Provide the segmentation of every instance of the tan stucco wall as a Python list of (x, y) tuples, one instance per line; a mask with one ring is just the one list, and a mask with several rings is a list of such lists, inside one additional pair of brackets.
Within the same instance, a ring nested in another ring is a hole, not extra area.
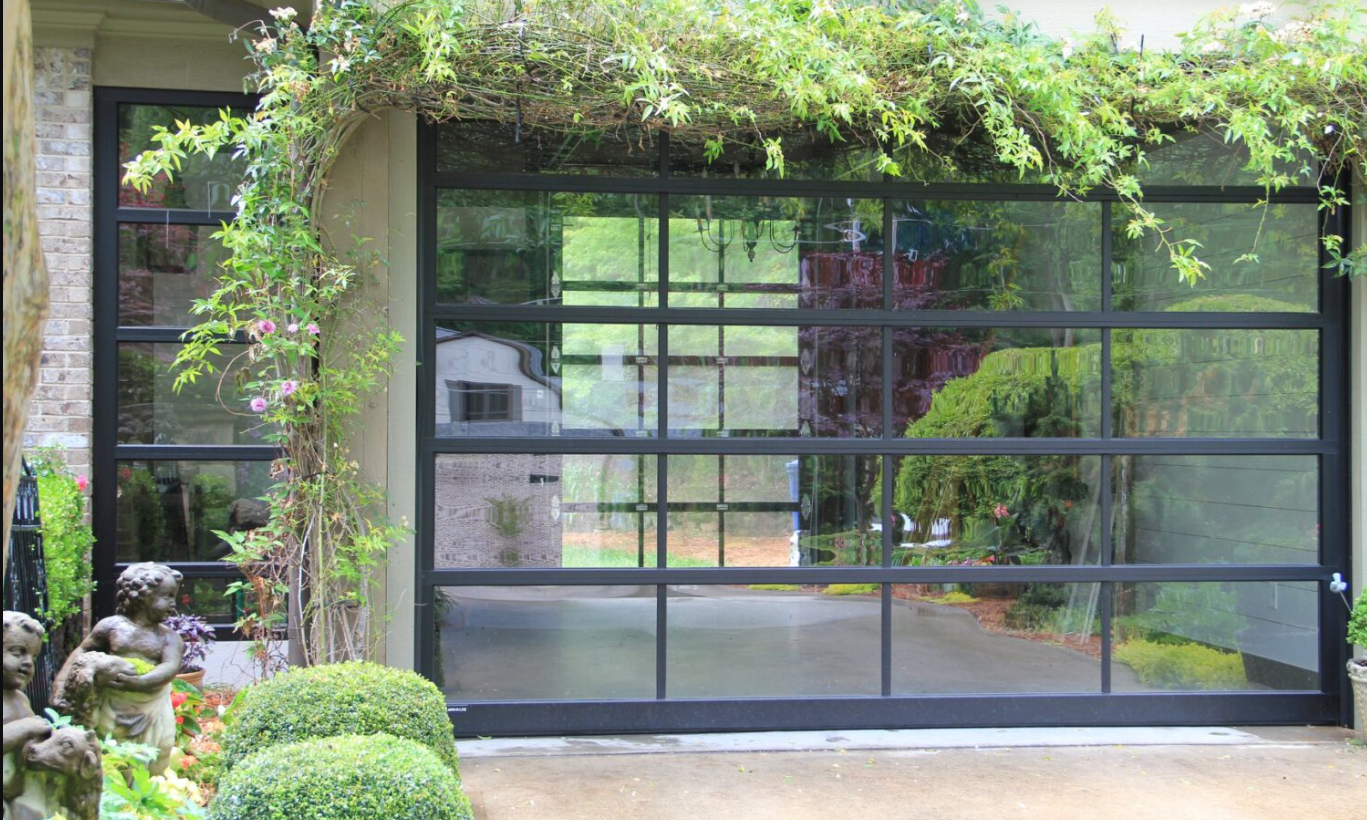
[[(413, 523), (416, 519), (416, 400), (418, 276), (417, 265), (417, 224), (416, 117), (390, 110), (361, 125), (334, 167), (326, 201), (327, 230), (339, 247), (345, 247), (350, 234), (372, 238), (365, 248), (385, 261), (369, 269), (363, 299), (388, 317), (389, 324), (404, 336), (406, 343), (395, 364), (393, 376), (385, 393), (372, 398), (358, 421), (353, 457), (357, 459), (367, 480), (388, 487), (390, 520)], [(387, 625), (383, 657), (394, 666), (414, 666), (414, 547), (411, 539), (392, 548), (384, 582)], [(354, 213), (354, 225), (348, 229), (341, 217)]]

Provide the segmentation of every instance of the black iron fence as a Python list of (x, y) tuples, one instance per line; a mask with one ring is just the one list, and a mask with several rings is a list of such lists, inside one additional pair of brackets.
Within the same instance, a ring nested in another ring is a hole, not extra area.
[[(40, 620), (40, 614), (47, 609), (47, 587), (37, 481), (31, 468), (25, 463), (18, 487), (9, 545), (9, 559), (5, 574), (3, 600), (4, 609), (26, 613)], [(39, 713), (49, 705), (53, 678), (66, 658), (65, 639), (52, 633), (68, 631), (46, 623), (49, 633), (35, 662), (35, 674), (26, 691), (33, 709)]]

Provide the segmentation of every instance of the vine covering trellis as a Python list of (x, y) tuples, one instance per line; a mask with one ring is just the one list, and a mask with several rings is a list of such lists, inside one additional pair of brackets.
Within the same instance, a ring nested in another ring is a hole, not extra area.
[[(955, 173), (956, 152), (943, 146), (976, 145), (1002, 167), (1055, 186), (1064, 198), (1103, 188), (1116, 192), (1130, 236), (1150, 235), (1168, 250), (1176, 276), (1197, 285), (1207, 268), (1195, 243), (1145, 208), (1142, 178), (1147, 152), (1183, 131), (1205, 132), (1244, 151), (1247, 173), (1269, 192), (1291, 185), (1315, 185), (1326, 213), (1347, 205), (1345, 178), (1367, 153), (1367, 13), (1353, 0), (1321, 4), (1300, 18), (1276, 25), (1272, 3), (1253, 3), (1199, 20), (1170, 51), (1143, 47), (1108, 12), (1098, 15), (1093, 33), (1074, 39), (1048, 37), (1010, 11), (990, 15), (966, 0), (845, 5), (824, 0), (334, 0), (320, 3), (306, 24), (291, 8), (278, 8), (249, 35), (255, 69), (247, 83), (262, 97), (255, 113), (158, 131), (159, 148), (129, 163), (127, 180), (145, 188), (157, 174), (175, 174), (188, 152), (235, 151), (247, 162), (235, 219), (218, 234), (231, 253), (213, 295), (195, 305), (203, 322), (189, 334), (179, 360), (179, 384), (216, 376), (211, 360), (227, 338), (246, 338), (240, 412), (256, 414), (281, 451), (269, 527), (227, 536), (259, 604), (245, 625), (263, 639), (279, 634), (287, 595), (298, 602), (288, 628), (304, 662), (321, 662), (369, 655), (379, 621), (368, 611), (372, 569), (401, 530), (376, 511), (383, 494), (364, 483), (345, 443), (365, 395), (379, 387), (402, 340), (358, 304), (357, 285), (367, 263), (328, 242), (320, 223), (329, 170), (349, 136), (377, 111), (394, 107), (433, 120), (491, 120), (544, 131), (622, 134), (643, 142), (665, 132), (700, 146), (710, 160), (739, 145), (762, 152), (772, 173), (785, 172), (784, 136), (803, 134), (868, 146), (882, 173), (913, 180)], [(1367, 255), (1328, 232), (1323, 239), (1328, 264), (1346, 275), (1367, 270)]]

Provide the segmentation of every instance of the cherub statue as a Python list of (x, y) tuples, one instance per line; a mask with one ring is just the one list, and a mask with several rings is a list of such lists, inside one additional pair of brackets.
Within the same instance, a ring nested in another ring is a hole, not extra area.
[(35, 659), (41, 648), (44, 630), (37, 621), (23, 613), (5, 610), (3, 614), (3, 795), (4, 817), (8, 820), (26, 813), (46, 810), (45, 796), (40, 784), (26, 780), (23, 764), (23, 753), (26, 745), (50, 737), (52, 729), (48, 721), (35, 715), (23, 690), (32, 679), (35, 671)]
[(180, 669), (183, 647), (180, 636), (162, 623), (173, 612), (182, 575), (166, 566), (143, 562), (128, 567), (117, 580), (116, 614), (98, 622), (56, 677), (54, 700), (59, 710), (77, 714), (102, 735), (137, 742), (159, 749), (159, 757), (148, 767), (152, 775), (161, 774), (167, 768), (176, 735), (175, 715), (170, 698), (173, 680)]

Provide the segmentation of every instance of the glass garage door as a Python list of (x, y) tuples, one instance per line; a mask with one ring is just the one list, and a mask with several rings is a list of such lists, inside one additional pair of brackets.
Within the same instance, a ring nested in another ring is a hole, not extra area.
[(462, 734), (1048, 724), (1338, 722), (1343, 704), (1341, 624), (1322, 583), (1345, 563), (1343, 283), (1320, 271), (1318, 215), (1312, 188), (1280, 192), (1265, 223), (1258, 189), (1240, 187), (1220, 149), (1193, 138), (1152, 162), (1148, 206), (1202, 249), (1211, 273), (1195, 288), (1178, 282), (1161, 247), (1128, 237), (1123, 213), (1105, 196), (1063, 201), (1046, 186), (998, 184), (998, 169), (961, 164), (954, 179), (926, 172), (927, 184), (881, 179), (867, 151), (793, 137), (788, 179), (770, 177), (761, 151), (704, 162), (700, 148), (632, 134), (583, 138), (465, 124), (424, 129), (422, 307), (420, 651), (424, 670), (443, 688)]

